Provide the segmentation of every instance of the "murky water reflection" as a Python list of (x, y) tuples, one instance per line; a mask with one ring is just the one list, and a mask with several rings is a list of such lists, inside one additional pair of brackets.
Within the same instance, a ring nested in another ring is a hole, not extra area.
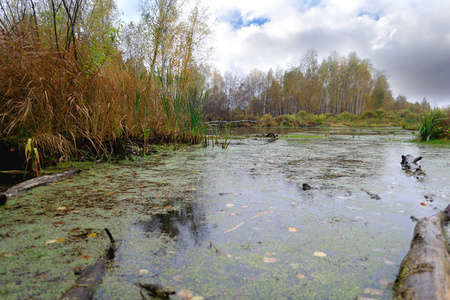
[[(445, 207), (450, 193), (448, 184), (449, 151), (445, 149), (408, 143), (411, 138), (409, 132), (396, 129), (394, 133), (375, 132), (371, 129), (353, 131), (346, 129), (331, 129), (326, 139), (323, 130), (271, 130), (265, 130), (285, 135), (274, 143), (267, 143), (265, 139), (250, 138), (232, 142), (228, 149), (208, 147), (188, 154), (184, 161), (176, 157), (166, 160), (166, 166), (183, 169), (191, 168), (200, 175), (195, 184), (192, 200), (176, 209), (154, 214), (131, 225), (131, 234), (125, 240), (116, 263), (121, 268), (113, 269), (99, 293), (103, 297), (113, 297), (118, 291), (109, 287), (122, 281), (122, 274), (128, 274), (128, 281), (152, 282), (171, 287), (176, 290), (187, 289), (207, 299), (348, 299), (358, 297), (389, 299), (392, 295), (389, 285), (395, 278), (401, 260), (408, 250), (414, 224), (410, 221), (410, 216), (423, 217)], [(400, 156), (407, 153), (424, 156), (423, 167), (428, 176), (423, 183), (405, 175), (400, 167)], [(149, 255), (145, 248), (156, 241), (161, 244), (155, 247), (157, 255)], [(302, 134), (324, 136), (320, 139), (300, 138)], [(150, 276), (136, 276), (140, 269), (149, 270)], [(305, 182), (313, 188), (306, 191), (301, 187)], [(368, 192), (379, 196), (380, 200), (373, 200)], [(296, 133), (290, 138), (287, 131)], [(211, 242), (220, 252), (209, 246)], [(314, 255), (325, 252), (325, 257)], [(138, 256), (131, 255), (141, 250)]]
[[(97, 299), (141, 299), (136, 282), (158, 284), (176, 291), (189, 290), (196, 296), (208, 299), (353, 299), (357, 298), (388, 299), (393, 297), (389, 283), (394, 281), (399, 265), (409, 248), (414, 225), (410, 218), (428, 216), (446, 207), (450, 194), (449, 178), (450, 154), (447, 147), (410, 143), (411, 133), (397, 129), (317, 129), (253, 129), (245, 140), (232, 140), (228, 150), (217, 146), (189, 148), (175, 152), (161, 152), (145, 160), (142, 169), (137, 162), (123, 162), (119, 165), (101, 165), (85, 169), (80, 175), (57, 184), (35, 189), (11, 200), (2, 209), (0, 232), (1, 243), (0, 288), (2, 298), (57, 298), (75, 282), (74, 268), (92, 265), (110, 247), (102, 228), (109, 228), (120, 246), (97, 293)], [(420, 163), (427, 175), (422, 182), (407, 176), (400, 166), (401, 154), (422, 155)], [(279, 134), (279, 139), (273, 142), (250, 135), (271, 132)], [(58, 239), (63, 242), (46, 243)], [(312, 188), (304, 190), (304, 184)]]

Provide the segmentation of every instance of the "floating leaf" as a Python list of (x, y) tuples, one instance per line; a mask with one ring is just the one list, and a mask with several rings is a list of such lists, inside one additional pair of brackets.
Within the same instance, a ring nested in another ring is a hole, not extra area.
[(255, 227), (257, 226), (253, 227), (250, 229), (257, 231), (264, 230), (264, 228), (262, 227)]
[(145, 275), (149, 273), (149, 270), (145, 269), (141, 269), (140, 271), (139, 269), (139, 276), (141, 276)]
[(233, 207), (235, 205), (233, 204), (226, 204), (226, 207)]
[(88, 259), (92, 256), (88, 255), (83, 255), (85, 256), (78, 256), (79, 259)]
[(320, 257), (326, 257), (327, 255), (326, 253), (318, 251), (316, 251), (312, 254), (315, 256)]
[(108, 195), (113, 195), (117, 192), (107, 192)]
[(46, 245), (51, 244), (56, 242), (56, 240), (47, 240), (45, 243)]
[(85, 235), (88, 237), (92, 237), (97, 236), (97, 233), (93, 233)]
[(396, 265), (396, 263), (387, 259), (383, 259), (384, 263), (388, 265)]
[(268, 263), (274, 263), (278, 261), (279, 260), (273, 257), (264, 257), (263, 260), (263, 262)]
[(244, 208), (248, 208), (250, 206), (244, 205), (240, 207)]
[(58, 238), (60, 239), (56, 239), (56, 242), (61, 243), (67, 241), (63, 238)]
[(423, 206), (427, 206), (427, 204), (423, 202), (421, 202), (420, 205)]
[(63, 206), (61, 206), (56, 209), (58, 210), (66, 210), (67, 208)]
[(233, 216), (238, 215), (237, 213), (231, 213), (229, 214)]
[(376, 295), (380, 296), (383, 295), (383, 291), (379, 289), (369, 288), (365, 288), (363, 292), (365, 294)]
[(205, 298), (201, 296), (193, 296), (193, 297), (189, 299), (191, 300), (204, 300)]
[(11, 257), (15, 255), (11, 252), (7, 252), (5, 253), (1, 253), (0, 256), (3, 257)]
[(306, 276), (300, 273), (299, 273), (295, 276), (300, 279), (305, 279), (306, 277)]
[(288, 231), (289, 230), (291, 232), (296, 232), (297, 230), (297, 229), (293, 227), (289, 227)]
[(177, 294), (177, 297), (185, 299), (192, 299), (192, 298), (194, 295), (192, 291), (186, 289), (182, 289), (184, 290), (180, 290)]

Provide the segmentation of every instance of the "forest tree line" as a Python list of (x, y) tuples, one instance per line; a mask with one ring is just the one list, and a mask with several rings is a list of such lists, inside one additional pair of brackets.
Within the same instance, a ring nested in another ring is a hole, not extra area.
[(347, 112), (355, 115), (359, 115), (368, 110), (382, 109), (388, 111), (409, 110), (414, 113), (420, 113), (424, 110), (430, 110), (430, 105), (425, 97), (421, 102), (409, 103), (405, 95), (399, 95), (394, 99), (389, 85), (387, 72), (376, 69), (368, 59), (360, 59), (354, 51), (346, 56), (342, 56), (336, 52), (319, 62), (317, 52), (310, 48), (297, 64), (285, 70), (280, 69), (264, 71), (254, 69), (246, 76), (240, 70), (228, 71), (222, 76), (217, 70), (213, 71), (207, 84), (207, 90), (209, 94), (206, 112), (212, 118), (230, 118), (238, 112), (242, 114), (261, 116), (268, 114), (275, 116), (294, 114), (300, 111), (315, 114), (325, 114), (329, 113), (336, 115)]

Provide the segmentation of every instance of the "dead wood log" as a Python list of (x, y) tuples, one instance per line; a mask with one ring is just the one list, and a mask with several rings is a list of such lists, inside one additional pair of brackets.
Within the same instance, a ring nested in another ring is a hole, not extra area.
[(82, 171), (72, 164), (70, 170), (60, 173), (38, 177), (25, 181), (7, 189), (4, 193), (0, 194), (0, 205), (4, 204), (8, 198), (14, 197), (18, 195), (23, 192), (36, 187), (42, 185), (59, 181), (61, 178), (76, 175)]
[(402, 155), (402, 160), (401, 162), (402, 168), (407, 174), (411, 175), (420, 180), (424, 178), (426, 173), (422, 171), (421, 166), (416, 163), (421, 160), (422, 156), (415, 157), (410, 154), (406, 154), (408, 155)]
[(110, 240), (111, 244), (105, 255), (99, 258), (96, 263), (86, 268), (81, 272), (80, 277), (76, 281), (74, 285), (61, 296), (60, 300), (70, 299), (87, 300), (94, 299), (97, 286), (103, 279), (106, 273), (107, 268), (109, 262), (113, 260), (115, 256), (115, 252), (118, 247), (109, 230), (105, 228), (106, 233), (107, 233)]
[(394, 300), (406, 299), (408, 300), (417, 299), (441, 299), (443, 300), (450, 299), (450, 255), (443, 226), (450, 218), (450, 205), (443, 211), (441, 211), (430, 217), (426, 217), (419, 220), (415, 227), (410, 249), (401, 264), (395, 284)]

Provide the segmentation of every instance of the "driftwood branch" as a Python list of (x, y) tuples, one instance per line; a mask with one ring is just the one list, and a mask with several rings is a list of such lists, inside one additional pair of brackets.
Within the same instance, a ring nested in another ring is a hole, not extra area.
[(450, 299), (450, 254), (446, 242), (445, 232), (443, 226), (450, 218), (450, 204), (446, 209), (437, 213), (433, 216), (420, 219), (416, 224), (410, 250), (402, 261), (396, 281), (394, 298), (395, 300), (406, 299), (410, 300), (413, 299)]
[(61, 178), (76, 175), (82, 171), (72, 164), (71, 168), (67, 171), (60, 173), (38, 177), (25, 181), (14, 186), (8, 189), (3, 193), (0, 194), (0, 206), (6, 203), (7, 198), (14, 197), (26, 191), (39, 186), (59, 181)]
[(402, 159), (401, 164), (406, 173), (413, 176), (418, 179), (421, 180), (425, 177), (426, 173), (422, 171), (421, 166), (416, 163), (421, 160), (422, 156), (415, 157), (410, 154), (406, 154), (408, 155), (402, 155)]
[(115, 252), (118, 247), (116, 243), (109, 230), (105, 227), (105, 232), (106, 232), (111, 242), (110, 246), (106, 252), (106, 254), (98, 259), (96, 263), (86, 268), (81, 272), (80, 277), (76, 281), (74, 285), (61, 296), (60, 300), (67, 299), (72, 299), (87, 300), (94, 299), (95, 293), (98, 285), (103, 279), (106, 273), (109, 261), (113, 260), (115, 256)]

